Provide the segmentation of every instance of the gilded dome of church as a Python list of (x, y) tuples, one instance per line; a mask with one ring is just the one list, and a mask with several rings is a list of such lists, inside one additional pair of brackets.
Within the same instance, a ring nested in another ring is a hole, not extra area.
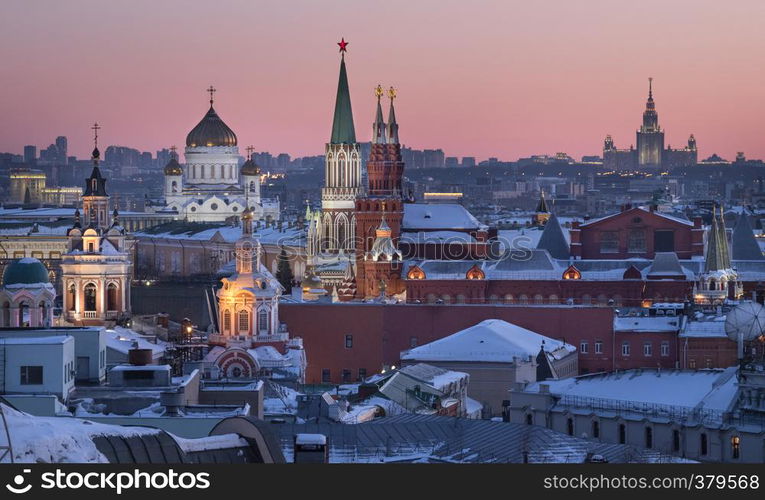
[(164, 168), (164, 174), (169, 176), (170, 175), (183, 175), (183, 170), (181, 166), (173, 156)]
[(210, 108), (203, 118), (191, 131), (187, 136), (185, 144), (189, 147), (237, 146), (237, 138), (235, 134), (223, 121), (217, 114), (211, 104)]
[(240, 171), (242, 176), (255, 176), (260, 174), (260, 168), (249, 158), (242, 166)]

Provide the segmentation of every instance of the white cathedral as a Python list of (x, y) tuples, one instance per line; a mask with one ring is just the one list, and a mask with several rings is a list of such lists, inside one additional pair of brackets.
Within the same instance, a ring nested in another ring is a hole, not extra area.
[(222, 222), (232, 217), (240, 217), (243, 211), (249, 206), (255, 220), (271, 219), (277, 221), (280, 217), (280, 203), (278, 199), (262, 199), (260, 190), (261, 170), (249, 157), (240, 168), (240, 157), (235, 133), (226, 125), (213, 108), (214, 87), (210, 87), (210, 108), (201, 120), (186, 136), (185, 165), (181, 165), (174, 155), (165, 167), (164, 206), (155, 211), (178, 213), (185, 220), (199, 222)]

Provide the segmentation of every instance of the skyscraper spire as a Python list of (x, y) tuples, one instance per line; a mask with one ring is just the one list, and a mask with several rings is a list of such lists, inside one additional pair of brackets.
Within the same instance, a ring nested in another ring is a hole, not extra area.
[(390, 104), (388, 120), (388, 143), (393, 144), (399, 144), (398, 127), (395, 115), (394, 102), (397, 95), (397, 92), (395, 88), (391, 86), (388, 91), (388, 96), (390, 100)]
[(381, 98), (383, 94), (383, 90), (379, 83), (375, 90), (375, 94), (377, 98), (377, 102), (375, 122), (373, 124), (373, 128), (372, 143), (377, 144), (382, 144), (386, 143), (386, 126), (383, 119), (383, 115), (381, 107)]
[(340, 144), (344, 143), (348, 144), (356, 142), (355, 132), (352, 113), (351, 103), (344, 56), (348, 43), (343, 40), (337, 44), (340, 46), (341, 60), (333, 123), (331, 138), (329, 143), (336, 144)]
[(649, 77), (649, 95), (648, 99), (651, 100), (653, 99), (652, 94), (652, 77)]

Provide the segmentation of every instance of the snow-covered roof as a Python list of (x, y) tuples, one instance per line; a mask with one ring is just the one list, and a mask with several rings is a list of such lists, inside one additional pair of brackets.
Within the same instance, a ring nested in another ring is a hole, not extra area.
[[(192, 223), (176, 221), (135, 233), (135, 238), (154, 238), (205, 241), (216, 239), (230, 243), (238, 241), (242, 235), (242, 227), (221, 223)], [(253, 237), (258, 240), (264, 245), (271, 245), (297, 247), (305, 246), (306, 230), (298, 227), (285, 227), (281, 230), (277, 227), (271, 226), (256, 228)]]
[(0, 338), (0, 344), (13, 345), (53, 345), (64, 344), (68, 342), (74, 342), (73, 336), (61, 335), (59, 336), (31, 337), (23, 336), (25, 337), (12, 337)]
[(681, 324), (681, 320), (679, 316), (664, 316), (644, 317), (640, 316), (636, 317), (625, 316), (614, 318), (614, 330), (618, 332), (676, 332), (680, 330)]
[(469, 377), (466, 373), (457, 371), (449, 370), (435, 366), (423, 363), (417, 363), (419, 364), (402, 367), (399, 371), (407, 375), (422, 381), (440, 391), (445, 391), (450, 384), (457, 383)]
[(129, 350), (133, 349), (136, 342), (139, 349), (151, 349), (154, 357), (160, 357), (165, 351), (165, 343), (161, 341), (154, 343), (148, 341), (144, 337), (132, 330), (118, 326), (111, 330), (106, 330), (105, 335), (107, 347), (123, 354), (127, 354)]
[(723, 316), (717, 316), (711, 319), (703, 319), (699, 321), (687, 321), (679, 336), (685, 338), (693, 337), (694, 338), (704, 337), (711, 338), (726, 338), (725, 324), (726, 316), (722, 315)]
[(464, 206), (457, 204), (404, 204), (404, 212), (402, 228), (409, 231), (442, 229), (446, 230), (455, 229), (461, 229), (476, 230), (484, 227)]
[(112, 436), (131, 437), (161, 433), (159, 429), (136, 427), (132, 426), (128, 427), (102, 424), (74, 418), (60, 417), (38, 417), (14, 410), (8, 406), (0, 404), (8, 427), (15, 463), (106, 463), (107, 459), (97, 448), (92, 439), (99, 436)]
[(590, 398), (601, 400), (626, 401), (639, 403), (725, 411), (735, 402), (737, 390), (736, 367), (723, 370), (674, 371), (632, 370), (614, 373), (591, 375), (559, 380), (551, 380), (533, 383), (526, 387), (525, 392), (540, 392), (540, 385), (547, 385), (554, 396), (567, 397)]
[(402, 353), (401, 359), (430, 362), (445, 361), (512, 362), (514, 358), (536, 357), (543, 344), (546, 352), (566, 354), (575, 352), (575, 347), (502, 320), (490, 319), (446, 337)]
[(295, 437), (295, 445), (326, 445), (327, 441), (327, 437), (322, 434), (298, 433)]
[(468, 233), (457, 231), (440, 230), (442, 231), (401, 232), (400, 242), (419, 244), (428, 243), (448, 243), (452, 242), (459, 243), (475, 243), (476, 239)]

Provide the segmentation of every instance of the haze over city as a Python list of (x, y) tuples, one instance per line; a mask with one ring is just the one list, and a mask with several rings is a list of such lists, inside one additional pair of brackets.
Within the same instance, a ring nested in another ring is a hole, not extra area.
[(765, 5), (757, 0), (722, 3), (713, 1), (573, 2), (536, 3), (526, 2), (389, 1), (385, 2), (259, 2), (224, 0), (211, 5), (174, 1), (157, 2), (39, 1), (6, 0), (0, 27), (0, 79), (3, 83), (0, 111), (6, 123), (0, 142), (0, 150), (20, 152), (25, 144), (46, 144), (57, 135), (68, 135), (71, 154), (86, 157), (92, 147), (89, 125), (98, 120), (105, 143), (125, 145), (151, 151), (182, 143), (207, 106), (206, 86), (216, 86), (216, 110), (236, 130), (241, 142), (262, 151), (284, 151), (294, 155), (320, 155), (329, 135), (338, 59), (336, 42), (340, 35), (349, 41), (347, 60), (358, 140), (369, 141), (374, 107), (374, 86), (397, 86), (402, 143), (415, 148), (443, 148), (447, 155), (513, 160), (530, 155), (563, 151), (575, 157), (601, 152), (604, 135), (611, 134), (618, 147), (633, 145), (647, 93), (647, 78), (653, 77), (657, 111), (669, 145), (682, 146), (691, 132), (699, 141), (699, 159), (716, 153), (731, 160), (739, 150), (756, 159), (765, 156), (760, 120), (765, 113), (762, 21)]

